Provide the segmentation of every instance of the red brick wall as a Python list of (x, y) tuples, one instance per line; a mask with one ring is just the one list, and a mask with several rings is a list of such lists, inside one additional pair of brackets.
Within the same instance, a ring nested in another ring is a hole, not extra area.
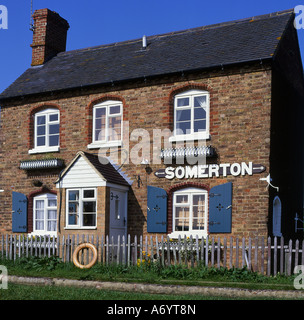
[[(20, 160), (41, 159), (51, 156), (62, 158), (67, 165), (79, 150), (87, 151), (87, 146), (91, 141), (93, 104), (109, 98), (117, 99), (123, 102), (123, 118), (130, 122), (130, 133), (136, 128), (143, 128), (148, 130), (152, 139), (154, 128), (173, 130), (173, 96), (184, 89), (201, 88), (210, 92), (210, 128), (211, 140), (206, 142), (216, 148), (218, 156), (215, 160), (217, 163), (252, 162), (264, 165), (267, 169), (264, 174), (251, 176), (185, 180), (169, 180), (157, 178), (153, 173), (160, 168), (165, 168), (165, 164), (151, 165), (152, 172), (149, 176), (142, 165), (124, 164), (123, 169), (132, 180), (135, 175), (140, 175), (143, 184), (139, 188), (135, 180), (129, 193), (128, 222), (128, 233), (146, 236), (147, 185), (159, 186), (170, 192), (175, 185), (186, 182), (201, 183), (209, 188), (231, 180), (233, 187), (232, 235), (247, 236), (267, 235), (268, 203), (269, 195), (264, 182), (258, 180), (269, 173), (271, 96), (271, 72), (265, 66), (261, 69), (246, 66), (241, 69), (233, 69), (217, 72), (158, 79), (133, 83), (126, 85), (97, 88), (89, 92), (81, 91), (74, 94), (46, 97), (41, 101), (25, 101), (1, 109), (3, 135), (2, 148), (4, 156), (0, 161), (0, 166), (3, 170), (2, 188), (6, 191), (0, 195), (0, 232), (11, 232), (11, 190), (28, 194), (39, 189), (32, 185), (32, 180), (39, 179), (49, 190), (56, 190), (54, 183), (58, 175), (58, 171), (25, 172), (19, 169)], [(32, 133), (31, 117), (36, 109), (48, 105), (56, 106), (60, 109), (61, 123), (60, 135), (61, 143), (59, 153), (29, 155), (28, 150), (32, 143), (29, 137)], [(138, 142), (130, 141), (130, 151)], [(88, 152), (98, 153), (98, 149)]]

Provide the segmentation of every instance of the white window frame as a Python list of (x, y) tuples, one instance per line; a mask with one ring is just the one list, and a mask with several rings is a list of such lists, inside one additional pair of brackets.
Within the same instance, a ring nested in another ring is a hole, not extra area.
[[(86, 188), (72, 188), (66, 189), (66, 225), (65, 229), (96, 229), (97, 227), (97, 188), (88, 187)], [(69, 224), (69, 192), (71, 192), (72, 191), (77, 191), (79, 192), (78, 207), (79, 212), (78, 213), (78, 224)], [(95, 202), (95, 226), (84, 226), (83, 223), (83, 215), (85, 214), (83, 211), (83, 202)], [(94, 190), (94, 197), (86, 198), (84, 196), (84, 191), (88, 191), (89, 190)]]
[[(123, 133), (123, 105), (121, 101), (115, 100), (108, 100), (94, 106), (93, 109), (93, 126), (92, 135), (92, 143), (88, 145), (88, 149), (100, 148), (121, 146), (122, 145)], [(105, 136), (105, 140), (99, 140), (95, 139), (96, 121), (96, 110), (100, 108), (105, 108), (106, 110)], [(121, 118), (121, 138), (116, 140), (109, 140), (109, 119), (112, 117), (116, 117), (118, 116), (122, 117)], [(115, 114), (113, 115), (110, 114), (110, 108), (114, 106), (120, 106), (120, 113)]]
[[(173, 136), (169, 138), (169, 142), (182, 141), (205, 140), (210, 139), (210, 95), (208, 91), (200, 90), (189, 90), (179, 94), (175, 95), (174, 100), (174, 127)], [(206, 96), (206, 128), (204, 131), (194, 132), (194, 98), (200, 96)], [(190, 132), (183, 134), (179, 134), (176, 129), (176, 121), (177, 117), (176, 116), (177, 110), (185, 110), (190, 108), (191, 112), (191, 125)], [(181, 98), (190, 98), (190, 103), (188, 107), (177, 107), (177, 101)]]
[[(59, 138), (58, 145), (56, 146), (49, 146), (49, 135), (50, 137), (49, 128), (50, 124), (54, 124), (54, 125), (58, 124), (60, 129), (60, 113), (58, 109), (54, 108), (49, 108), (35, 113), (34, 118), (35, 116), (34, 123), (34, 148), (30, 150), (29, 149), (29, 154), (41, 153), (52, 152), (58, 152), (60, 149), (60, 130), (59, 133)], [(41, 146), (37, 146), (37, 128), (38, 126), (37, 122), (37, 118), (40, 116), (45, 116), (46, 121), (45, 122), (45, 130), (46, 128), (45, 137), (45, 145)], [(53, 115), (57, 115), (59, 120), (50, 122), (50, 116)]]
[[(46, 194), (41, 194), (33, 198), (33, 234), (36, 235), (46, 235), (57, 236), (57, 221), (58, 217), (57, 208), (57, 196), (54, 194), (48, 193), (44, 193)], [(36, 201), (44, 201), (44, 209), (43, 207), (44, 213), (43, 221), (44, 225), (44, 229), (43, 230), (39, 229), (36, 228), (36, 220), (37, 222), (36, 213), (37, 206), (36, 205)], [(49, 231), (47, 230), (48, 222), (50, 220), (54, 221), (54, 219), (48, 219), (48, 210), (56, 210), (56, 230), (54, 231)], [(56, 200), (56, 206), (50, 206), (48, 205), (49, 201), (50, 200)]]
[[(197, 188), (187, 188), (178, 190), (173, 193), (172, 198), (173, 203), (172, 208), (172, 233), (168, 235), (172, 238), (178, 238), (179, 234), (182, 237), (186, 236), (190, 238), (191, 234), (194, 238), (197, 234), (200, 238), (202, 237), (207, 237), (208, 209), (208, 191), (203, 189)], [(179, 207), (183, 205), (176, 203), (176, 197), (183, 195), (188, 195), (188, 204), (182, 204), (186, 207), (189, 206), (189, 231), (175, 231), (175, 211), (177, 206)], [(197, 230), (193, 229), (193, 195), (205, 195), (204, 215), (203, 220), (204, 226), (204, 230)]]

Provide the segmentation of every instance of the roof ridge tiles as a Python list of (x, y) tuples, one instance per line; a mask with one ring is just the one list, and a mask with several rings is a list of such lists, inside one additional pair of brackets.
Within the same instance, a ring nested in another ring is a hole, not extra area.
[[(245, 18), (222, 22), (217, 23), (208, 25), (185, 29), (177, 31), (173, 31), (165, 33), (156, 34), (156, 35), (147, 36), (147, 40), (155, 40), (161, 38), (178, 35), (200, 31), (206, 30), (233, 25), (246, 22), (257, 21), (269, 18), (276, 17), (280, 15), (293, 13), (295, 9), (285, 9), (287, 10), (278, 11), (266, 14), (253, 16)], [(105, 49), (111, 47), (115, 47), (125, 45), (135, 44), (142, 41), (142, 38), (136, 38), (132, 39), (94, 46), (77, 49), (67, 51), (59, 53), (57, 56), (61, 56), (78, 53), (81, 53), (89, 51)]]

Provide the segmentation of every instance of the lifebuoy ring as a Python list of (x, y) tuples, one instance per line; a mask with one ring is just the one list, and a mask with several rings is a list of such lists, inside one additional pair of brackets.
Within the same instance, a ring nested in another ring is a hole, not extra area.
[[(82, 269), (86, 268), (86, 269), (90, 268), (96, 263), (97, 259), (97, 250), (95, 246), (93, 244), (89, 243), (83, 243), (76, 247), (76, 248), (73, 254), (73, 262), (75, 266)], [(85, 248), (87, 248), (92, 250), (93, 254), (93, 258), (91, 262), (85, 265), (81, 264), (78, 260), (78, 254), (80, 251), (81, 250)]]

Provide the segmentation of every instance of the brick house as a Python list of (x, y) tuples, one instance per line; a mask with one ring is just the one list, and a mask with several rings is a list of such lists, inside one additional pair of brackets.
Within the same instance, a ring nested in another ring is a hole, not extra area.
[(67, 233), (126, 235), (146, 235), (167, 234), (173, 238), (192, 235), (239, 236), (270, 236), (302, 237), (302, 231), (295, 232), (294, 215), (303, 216), (303, 120), (304, 94), (303, 70), (296, 31), (293, 25), (294, 14), (291, 10), (230, 22), (118, 43), (66, 52), (66, 42), (69, 23), (54, 12), (44, 9), (35, 11), (31, 67), (0, 95), (1, 119), (0, 182), (4, 192), (0, 194), (0, 233), (17, 232), (54, 235)]

